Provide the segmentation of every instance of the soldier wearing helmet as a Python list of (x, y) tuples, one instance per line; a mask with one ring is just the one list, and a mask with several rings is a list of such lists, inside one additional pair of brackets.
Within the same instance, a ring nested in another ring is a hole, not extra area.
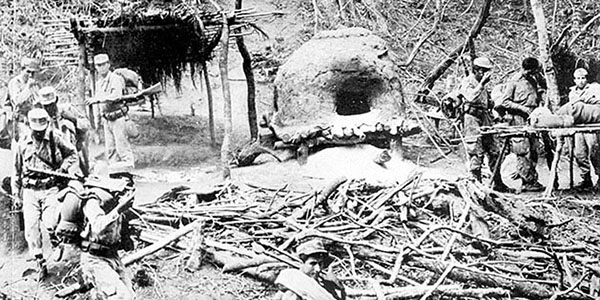
[[(542, 103), (542, 94), (546, 86), (540, 74), (540, 63), (536, 58), (528, 57), (522, 61), (522, 71), (514, 75), (506, 84), (504, 92), (499, 100), (497, 108), (505, 110), (504, 121), (511, 125), (527, 125), (530, 113)], [(517, 137), (511, 138), (511, 151), (517, 155), (517, 176), (522, 180), (521, 191), (540, 191), (545, 188), (538, 180), (538, 175), (536, 167), (540, 145), (539, 139), (534, 135), (529, 135), (524, 137)]]
[(25, 236), (30, 254), (37, 262), (39, 279), (43, 279), (47, 272), (43, 251), (41, 226), (44, 226), (50, 234), (55, 223), (58, 188), (58, 179), (51, 175), (34, 171), (39, 170), (66, 173), (72, 172), (72, 167), (77, 164), (76, 148), (58, 132), (55, 132), (50, 124), (50, 117), (45, 110), (38, 108), (31, 109), (27, 116), (31, 132), (20, 140), (14, 149), (15, 158), (11, 181), (12, 193), (18, 201), (17, 206), (22, 206), (25, 229)]
[(346, 295), (344, 287), (331, 271), (331, 269), (324, 275), (324, 271), (331, 262), (332, 258), (324, 247), (323, 242), (318, 239), (314, 239), (305, 242), (299, 245), (296, 250), (298, 257), (302, 263), (299, 270), (288, 269), (281, 272), (275, 282), (283, 286), (285, 290), (279, 299), (284, 300), (321, 299), (327, 299), (336, 300), (346, 299)]
[[(459, 92), (463, 98), (465, 107), (464, 122), (466, 149), (469, 156), (468, 168), (473, 179), (482, 182), (481, 171), (485, 155), (487, 155), (491, 170), (496, 165), (500, 152), (497, 139), (491, 135), (481, 136), (479, 128), (482, 126), (492, 126), (492, 121), (491, 110), (493, 106), (488, 89), (487, 84), (490, 79), (493, 66), (491, 61), (486, 57), (478, 57), (473, 62), (473, 72), (461, 81)], [(503, 182), (498, 169), (495, 173), (493, 169), (494, 176), (492, 179), (494, 189), (501, 192), (511, 192), (511, 189), (506, 186)]]
[[(599, 189), (600, 179), (596, 182), (595, 188), (591, 175), (590, 161), (596, 175), (600, 174), (600, 150), (599, 137), (597, 133), (576, 133), (574, 136), (574, 151), (577, 164), (581, 171), (582, 181), (575, 187), (580, 190), (586, 190), (594, 187), (597, 191)], [(583, 68), (578, 68), (573, 73), (575, 85), (570, 89), (569, 96), (569, 103), (572, 104), (579, 102), (590, 105), (600, 105), (600, 84), (595, 82), (589, 83), (587, 78), (588, 74), (587, 70)]]
[(36, 102), (38, 97), (39, 83), (37, 79), (40, 69), (39, 62), (35, 59), (26, 57), (21, 60), (21, 70), (18, 75), (12, 78), (8, 84), (8, 97), (4, 104), (4, 108), (8, 113), (8, 118), (13, 120), (14, 131), (13, 136), (14, 141), (17, 142), (21, 136), (26, 134), (27, 128), (25, 124), (27, 114)]
[(40, 106), (46, 110), (50, 116), (53, 126), (62, 132), (64, 136), (70, 140), (76, 147), (80, 160), (80, 167), (84, 177), (89, 174), (89, 149), (88, 132), (91, 126), (89, 121), (85, 115), (71, 103), (59, 103), (58, 95), (54, 87), (50, 86), (46, 86), (39, 90)]

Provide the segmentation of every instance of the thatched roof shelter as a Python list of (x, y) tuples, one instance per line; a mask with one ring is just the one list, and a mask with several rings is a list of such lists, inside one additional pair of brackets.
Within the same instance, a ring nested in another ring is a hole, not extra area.
[(99, 53), (109, 53), (113, 67), (126, 67), (137, 71), (148, 84), (163, 81), (168, 77), (172, 77), (178, 87), (182, 72), (188, 65), (192, 72), (201, 64), (210, 59), (212, 51), (216, 47), (223, 28), (221, 12), (218, 7), (209, 3), (200, 3), (185, 1), (146, 1), (143, 5), (139, 3), (126, 7), (120, 6), (107, 2), (93, 13), (95, 18), (87, 22), (72, 20), (71, 24), (72, 30), (80, 45), (84, 45), (86, 50), (86, 63), (91, 63), (92, 56)]

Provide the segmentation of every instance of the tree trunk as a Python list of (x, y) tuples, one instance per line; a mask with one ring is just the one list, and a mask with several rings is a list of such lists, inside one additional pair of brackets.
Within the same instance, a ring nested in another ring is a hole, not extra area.
[(216, 137), (214, 119), (213, 97), (212, 93), (212, 89), (208, 72), (206, 62), (202, 62), (202, 71), (205, 83), (208, 103), (209, 125), (209, 129), (211, 142), (211, 146), (214, 150), (216, 147)]
[(466, 40), (449, 54), (447, 58), (435, 67), (428, 75), (421, 85), (417, 99), (418, 99), (429, 93), (435, 82), (454, 62), (469, 46), (470, 41), (475, 39), (481, 30), (487, 20), (492, 0), (486, 0), (482, 5), (477, 19), (473, 25)]
[[(252, 69), (252, 60), (250, 55), (244, 43), (244, 39), (242, 35), (238, 35), (240, 36), (236, 36), (236, 43), (238, 47), (240, 53), (243, 59), (242, 67), (246, 78), (247, 88), (247, 99), (248, 119), (250, 132), (252, 141), (258, 138), (258, 131), (256, 107), (255, 98), (256, 98), (255, 93), (256, 88), (255, 87), (254, 77)], [(242, 0), (236, 0), (235, 9), (237, 10), (242, 9)], [(234, 29), (234, 33), (241, 33), (241, 28)]]
[(231, 146), (232, 124), (232, 113), (230, 87), (228, 75), (228, 66), (229, 28), (226, 15), (223, 12), (222, 17), (223, 26), (220, 41), (221, 55), (220, 53), (219, 64), (220, 74), (222, 85), (224, 104), (224, 130), (223, 141), (221, 149), (221, 156), (222, 174), (224, 179), (230, 178), (231, 173), (229, 165), (231, 158)]
[(559, 106), (560, 99), (555, 69), (549, 53), (549, 46), (550, 48), (548, 33), (546, 26), (546, 19), (543, 10), (543, 3), (538, 0), (530, 0), (537, 30), (540, 55), (540, 60), (543, 65), (548, 88), (545, 105), (552, 111)]
[(14, 210), (10, 196), (2, 191), (0, 191), (0, 225), (3, 228), (0, 232), (0, 254), (15, 253), (19, 253), (27, 248), (26, 243), (24, 238), (22, 212), (18, 212)]

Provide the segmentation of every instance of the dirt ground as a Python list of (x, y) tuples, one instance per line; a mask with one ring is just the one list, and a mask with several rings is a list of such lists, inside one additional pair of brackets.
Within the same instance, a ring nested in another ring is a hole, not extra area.
[[(132, 115), (140, 126), (141, 136), (135, 140), (137, 192), (136, 202), (149, 202), (176, 186), (183, 185), (197, 187), (213, 185), (222, 182), (221, 173), (218, 167), (220, 148), (211, 148), (208, 126), (207, 100), (199, 78), (195, 78), (196, 88), (190, 79), (186, 78), (182, 83), (182, 90), (180, 94), (171, 87), (160, 97), (160, 107), (155, 118), (151, 118), (148, 110), (134, 109)], [(422, 172), (427, 177), (442, 177), (449, 179), (466, 176), (463, 147), (459, 147), (446, 158), (437, 160), (440, 153), (421, 137), (405, 140), (404, 159), (394, 157), (385, 168), (373, 163), (373, 158), (382, 150), (368, 145), (324, 149), (309, 156), (307, 164), (301, 165), (294, 159), (278, 163), (267, 156), (259, 156), (260, 165), (232, 170), (232, 181), (277, 189), (285, 186), (293, 190), (309, 191), (318, 188), (327, 179), (340, 176), (370, 178), (377, 181), (388, 182), (402, 181), (414, 172)], [(273, 287), (239, 275), (224, 274), (210, 264), (203, 265), (199, 271), (190, 272), (182, 269), (180, 256), (170, 251), (163, 251), (131, 267), (134, 273), (147, 273), (153, 284), (147, 287), (136, 286), (138, 299), (265, 299), (274, 294)], [(24, 270), (33, 267), (33, 262), (26, 261), (26, 255), (22, 253), (5, 256), (0, 259), (0, 290), (8, 291), (13, 299), (52, 299), (53, 285), (61, 282), (59, 277), (39, 285), (30, 276), (22, 277)], [(272, 36), (268, 41), (251, 35), (246, 41), (251, 51), (264, 50), (269, 47), (289, 51), (304, 40), (307, 28), (299, 21), (301, 14), (291, 13), (284, 17), (261, 20), (261, 28)], [(232, 48), (230, 55), (230, 75), (233, 106), (234, 144), (239, 145), (247, 141), (249, 136), (246, 104), (246, 90), (239, 54)], [(220, 146), (223, 104), (216, 60), (210, 67), (210, 76), (215, 94), (215, 112), (218, 136), (217, 141)], [(258, 75), (257, 103), (259, 115), (268, 111), (273, 93), (270, 83), (262, 81)], [(254, 7), (259, 11), (268, 11), (287, 8), (278, 1), (251, 0), (244, 3), (249, 7)], [(94, 170), (100, 173), (105, 172), (105, 165), (102, 159), (103, 145), (93, 144), (92, 155), (97, 158)], [(512, 155), (507, 158), (503, 168), (503, 175), (509, 185), (519, 189), (518, 183), (510, 179), (510, 173), (516, 163)], [(0, 154), (1, 169), (6, 172), (10, 165), (10, 154), (3, 150)], [(547, 183), (548, 169), (539, 163), (540, 182)], [(568, 178), (561, 176), (561, 187), (568, 186)], [(567, 170), (564, 160), (561, 164), (561, 170)]]

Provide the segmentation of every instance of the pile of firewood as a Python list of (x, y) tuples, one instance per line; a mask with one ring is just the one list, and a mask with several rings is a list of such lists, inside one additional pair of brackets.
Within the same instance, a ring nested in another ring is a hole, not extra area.
[(139, 239), (151, 245), (125, 258), (126, 265), (167, 246), (186, 254), (188, 268), (195, 268), (205, 260), (210, 260), (221, 266), (224, 272), (239, 272), (272, 283), (281, 269), (300, 266), (294, 250), (299, 243), (312, 238), (321, 238), (334, 258), (330, 267), (346, 286), (349, 297), (365, 299), (406, 299), (436, 297), (493, 297), (499, 299), (597, 299), (600, 274), (598, 236), (600, 229), (593, 205), (577, 198), (555, 199), (528, 199), (496, 193), (478, 183), (466, 180), (453, 182), (421, 178), (420, 174), (414, 174), (407, 181), (388, 186), (370, 183), (364, 180), (338, 178), (319, 190), (309, 193), (292, 191), (284, 188), (277, 190), (245, 185), (228, 185), (200, 191), (182, 187), (174, 189), (153, 203), (135, 207), (140, 217), (132, 223), (140, 230)]

